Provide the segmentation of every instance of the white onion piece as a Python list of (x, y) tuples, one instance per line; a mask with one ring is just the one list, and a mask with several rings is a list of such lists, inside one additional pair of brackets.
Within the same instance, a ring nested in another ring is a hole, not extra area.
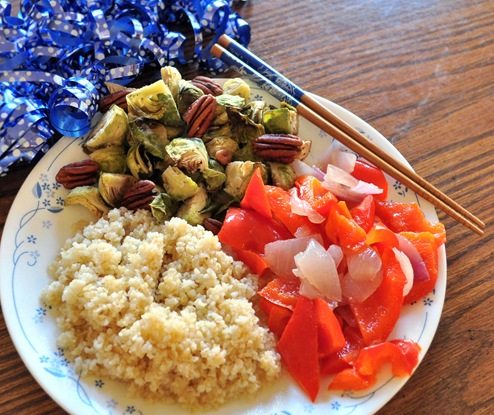
[(334, 139), (330, 146), (327, 147), (324, 151), (320, 153), (315, 155), (314, 166), (325, 169), (328, 164), (334, 165), (350, 173), (354, 170), (355, 164), (357, 158), (356, 155), (347, 151), (344, 151), (345, 147), (341, 143)]
[(303, 282), (306, 281), (314, 288), (321, 293), (322, 296), (330, 300), (341, 301), (341, 290), (340, 283), (335, 263), (332, 257), (323, 247), (323, 246), (314, 240), (311, 240), (308, 245), (305, 251), (300, 253), (295, 256), (295, 263), (297, 268), (294, 272)]
[(314, 299), (324, 297), (322, 293), (310, 284), (307, 279), (302, 279), (299, 290), (299, 294), (308, 298)]
[(338, 268), (343, 258), (343, 252), (340, 246), (333, 244), (332, 246), (331, 244), (327, 250), (328, 253), (332, 256), (336, 266)]
[(317, 177), (316, 175), (318, 174), (316, 170), (315, 169), (304, 162), (296, 159), (290, 165), (293, 169), (295, 172), (295, 176), (297, 177), (309, 175), (309, 176), (313, 176)]
[(325, 188), (329, 190), (339, 198), (346, 201), (360, 202), (366, 195), (381, 194), (383, 190), (372, 183), (368, 183), (357, 179), (352, 176), (347, 172), (338, 167), (332, 165), (328, 165), (326, 174), (322, 183)]
[(303, 237), (285, 240), (279, 240), (266, 244), (264, 250), (264, 259), (272, 271), (279, 276), (287, 277), (292, 275), (292, 270), (296, 267), (294, 259), (295, 255), (305, 250), (312, 239), (322, 243), (322, 239), (320, 235), (313, 235), (308, 237)]
[(368, 246), (366, 249), (356, 254), (347, 255), (347, 260), (348, 272), (353, 280), (360, 281), (372, 280), (381, 269), (382, 263), (381, 259), (378, 253)]
[(353, 279), (349, 273), (348, 273), (342, 278), (341, 283), (342, 294), (349, 302), (354, 303), (360, 303), (364, 301), (374, 293), (377, 289), (381, 283), (383, 278), (382, 272), (378, 272), (373, 279), (357, 281)]
[(401, 251), (396, 248), (391, 248), (396, 258), (400, 265), (402, 271), (406, 278), (406, 281), (403, 290), (403, 296), (405, 296), (409, 293), (412, 288), (414, 280), (414, 273), (411, 262), (407, 255), (406, 255)]
[(395, 234), (398, 240), (399, 244), (399, 248), (409, 259), (413, 268), (414, 276), (414, 281), (426, 281), (430, 279), (430, 276), (427, 268), (420, 254), (415, 246), (405, 237), (399, 234)]
[(292, 213), (302, 216), (306, 216), (310, 222), (317, 224), (324, 222), (325, 218), (320, 214), (312, 208), (308, 202), (299, 198), (296, 189), (292, 188), (290, 191), (290, 204)]
[(318, 237), (322, 240), (321, 236), (317, 234), (318, 235), (315, 235), (311, 232), (314, 232), (309, 228), (306, 226), (301, 226), (299, 227), (298, 227), (294, 234), (294, 237), (297, 238), (301, 238), (314, 235)]

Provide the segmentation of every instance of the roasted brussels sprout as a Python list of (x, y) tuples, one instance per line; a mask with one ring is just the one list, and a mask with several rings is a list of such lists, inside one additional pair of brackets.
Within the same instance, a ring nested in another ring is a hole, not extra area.
[(179, 126), (183, 124), (179, 113), (171, 92), (167, 85), (161, 80), (154, 83), (135, 90), (126, 96), (128, 107), (129, 116), (131, 119), (140, 118), (146, 118), (163, 121), (164, 125)]
[(250, 87), (247, 82), (240, 78), (233, 78), (228, 80), (224, 83), (223, 88), (224, 94), (227, 94), (240, 96), (246, 100), (247, 102), (250, 98)]
[(218, 126), (211, 126), (207, 132), (202, 136), (202, 140), (206, 143), (212, 139), (217, 137), (224, 138), (230, 138), (232, 137), (232, 133), (230, 124), (224, 124), (226, 125)]
[(194, 180), (181, 171), (178, 167), (170, 166), (163, 172), (162, 177), (163, 185), (168, 195), (174, 199), (179, 200), (183, 200), (187, 199), (191, 197), (198, 191), (199, 187)]
[(115, 173), (124, 173), (127, 169), (126, 155), (123, 147), (119, 146), (112, 146), (98, 149), (89, 154), (89, 157), (100, 165), (100, 169), (102, 172)]
[(231, 138), (225, 137), (215, 137), (206, 143), (206, 148), (208, 153), (210, 157), (218, 161), (223, 166), (227, 165), (232, 159), (234, 154), (238, 149), (238, 145), (236, 141)]
[(231, 128), (233, 136), (242, 144), (250, 143), (259, 136), (265, 133), (264, 125), (256, 123), (246, 115), (235, 109), (231, 108), (227, 108), (227, 112), (232, 126)]
[(125, 140), (128, 128), (128, 119), (127, 115), (123, 109), (116, 105), (113, 105), (102, 117), (89, 134), (85, 140), (84, 145), (84, 149), (89, 153), (101, 148), (112, 146), (122, 146)]
[(267, 173), (266, 168), (262, 163), (249, 161), (235, 161), (228, 164), (225, 171), (226, 175), (226, 180), (224, 190), (240, 201), (244, 195), (247, 186), (251, 176), (253, 173), (255, 168), (260, 168), (265, 183), (266, 181)]
[(195, 86), (189, 81), (181, 80), (179, 83), (179, 92), (177, 100), (177, 105), (179, 113), (183, 115), (194, 101), (198, 99), (200, 96), (204, 95), (203, 91)]
[(171, 159), (175, 166), (185, 169), (189, 173), (193, 173), (204, 170), (208, 165), (208, 153), (202, 140), (197, 138), (176, 138), (170, 142), (170, 144), (166, 146), (166, 151), (169, 158)]
[(167, 136), (168, 140), (171, 140), (175, 138), (179, 137), (183, 135), (185, 130), (185, 124), (182, 126), (178, 127), (170, 126), (166, 125), (165, 127), (167, 131)]
[(234, 108), (240, 110), (245, 104), (245, 99), (239, 96), (224, 93), (224, 94), (220, 95), (216, 97), (217, 104), (225, 108)]
[(178, 208), (178, 202), (170, 197), (167, 193), (161, 192), (163, 193), (158, 194), (150, 204), (152, 214), (158, 222), (164, 222), (172, 217), (176, 212)]
[(150, 177), (153, 171), (153, 167), (151, 162), (148, 157), (142, 144), (133, 144), (127, 154), (127, 164), (130, 171), (135, 178), (142, 179)]
[(161, 75), (162, 79), (169, 89), (173, 97), (175, 102), (177, 102), (179, 93), (180, 86), (180, 82), (182, 79), (180, 72), (176, 68), (169, 66), (161, 68)]
[(103, 200), (109, 205), (113, 207), (119, 207), (122, 199), (125, 193), (137, 180), (137, 179), (130, 175), (123, 174), (103, 173), (99, 176), (98, 187), (99, 192)]
[(128, 140), (130, 145), (141, 144), (143, 145), (146, 152), (158, 158), (163, 159), (165, 155), (165, 148), (169, 141), (167, 137), (167, 130), (165, 126), (159, 122), (151, 119), (135, 119), (129, 123), (130, 134)]
[(102, 198), (97, 188), (93, 186), (80, 186), (73, 189), (69, 192), (65, 198), (65, 206), (80, 204), (89, 210), (94, 216), (101, 216), (105, 214), (109, 211), (109, 207), (105, 203)]
[(250, 102), (243, 107), (241, 112), (249, 117), (254, 123), (258, 124), (262, 124), (263, 114), (266, 105), (265, 101), (256, 101), (258, 100)]
[(225, 173), (222, 170), (213, 168), (206, 168), (202, 173), (203, 178), (206, 184), (206, 189), (211, 192), (219, 190), (223, 185), (225, 183), (226, 177)]
[(225, 107), (224, 107), (220, 105), (216, 105), (215, 112), (215, 116), (211, 124), (210, 128), (213, 127), (220, 127), (228, 124), (229, 122), (228, 114), (227, 113)]
[(199, 187), (198, 191), (190, 198), (186, 200), (179, 209), (177, 213), (177, 216), (185, 220), (192, 225), (197, 225), (202, 223), (206, 218), (210, 217), (210, 213), (204, 211), (208, 203), (208, 195), (206, 189), (202, 187)]
[(274, 185), (282, 188), (286, 190), (291, 189), (294, 185), (296, 176), (295, 172), (291, 166), (283, 163), (270, 162), (269, 164), (271, 178)]
[(270, 109), (263, 112), (263, 124), (266, 131), (270, 133), (293, 134), (297, 135), (298, 129), (298, 118), (296, 110), (292, 107), (285, 103), (282, 103), (280, 108)]

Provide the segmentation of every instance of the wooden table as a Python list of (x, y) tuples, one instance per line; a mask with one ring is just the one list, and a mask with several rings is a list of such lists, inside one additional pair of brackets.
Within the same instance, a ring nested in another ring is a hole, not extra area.
[[(394, 0), (355, 1), (324, 1), (250, 0), (240, 10), (252, 27), (251, 49), (300, 85), (345, 107), (373, 125), (391, 141), (411, 163), (417, 171), (467, 208), (480, 216), (488, 225), (485, 236), (480, 238), (440, 213), (448, 232), (448, 290), (441, 323), (428, 354), (410, 381), (379, 414), (494, 414), (494, 325), (492, 315), (494, 308), (494, 285), (492, 277), (494, 266), (493, 222), (494, 218), (494, 3), (490, 0), (398, 1)], [(59, 414), (63, 412), (39, 387), (24, 366), (12, 344), (2, 317), (0, 324), (0, 414)], [(0, 231), (18, 189), (29, 172), (30, 166), (13, 170), (6, 178), (0, 178)]]

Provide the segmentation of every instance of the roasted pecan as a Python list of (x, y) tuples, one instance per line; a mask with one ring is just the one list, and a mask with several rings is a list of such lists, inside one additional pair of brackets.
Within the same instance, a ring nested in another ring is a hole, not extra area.
[(203, 222), (202, 224), (205, 229), (210, 231), (214, 234), (217, 235), (219, 232), (221, 228), (223, 223), (221, 221), (211, 218), (206, 218)]
[(119, 106), (127, 112), (128, 108), (126, 98), (127, 95), (135, 89), (132, 88), (123, 88), (119, 90), (101, 98), (99, 104), (99, 108), (101, 112), (105, 112), (114, 104)]
[(215, 116), (216, 106), (216, 99), (211, 95), (203, 95), (191, 104), (183, 117), (188, 126), (187, 133), (188, 137), (202, 137), (208, 129)]
[(204, 76), (198, 76), (190, 81), (193, 85), (202, 90), (205, 94), (209, 94), (215, 96), (221, 95), (223, 93), (223, 89), (221, 85), (220, 85), (212, 79), (208, 77)]
[(255, 139), (253, 145), (254, 151), (257, 156), (265, 160), (286, 163), (290, 163), (300, 155), (303, 144), (302, 140), (297, 136), (289, 134), (265, 134)]
[(130, 210), (145, 209), (149, 209), (149, 204), (153, 201), (155, 197), (157, 192), (155, 183), (149, 180), (139, 180), (126, 191), (120, 204)]
[(79, 186), (91, 185), (96, 183), (99, 170), (99, 164), (91, 159), (81, 161), (68, 164), (62, 167), (58, 172), (55, 178), (57, 182), (63, 185), (67, 189), (72, 189)]

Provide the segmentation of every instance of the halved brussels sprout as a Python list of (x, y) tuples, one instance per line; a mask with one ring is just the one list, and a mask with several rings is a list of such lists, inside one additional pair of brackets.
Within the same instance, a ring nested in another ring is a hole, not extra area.
[(178, 111), (182, 115), (185, 113), (192, 103), (204, 94), (202, 90), (193, 85), (190, 81), (180, 80), (179, 85), (179, 92), (177, 102)]
[(123, 174), (103, 173), (99, 176), (98, 187), (99, 192), (103, 200), (109, 205), (113, 207), (119, 207), (122, 199), (125, 193), (137, 180), (137, 179), (130, 175)]
[(250, 102), (243, 107), (241, 112), (249, 117), (254, 123), (258, 124), (262, 124), (263, 114), (264, 108), (265, 110), (266, 105), (265, 101), (259, 101), (258, 100)]
[(112, 146), (122, 146), (125, 140), (128, 128), (128, 119), (127, 115), (123, 109), (116, 105), (112, 105), (108, 111), (104, 113), (102, 117), (91, 131), (85, 140), (84, 145), (84, 149), (89, 153), (101, 148)]
[(185, 130), (185, 123), (184, 126), (174, 127), (176, 126), (170, 126), (166, 125), (165, 127), (167, 131), (167, 136), (168, 140), (171, 140), (175, 138), (179, 137), (183, 135)]
[(174, 67), (171, 66), (161, 67), (161, 75), (162, 79), (168, 87), (176, 103), (177, 102), (179, 93), (180, 86), (180, 80), (182, 80), (182, 77), (179, 71)]
[(167, 130), (164, 125), (157, 121), (149, 119), (135, 119), (129, 123), (130, 134), (128, 140), (130, 145), (138, 144), (142, 144), (147, 152), (158, 158), (162, 159), (164, 158), (166, 145), (170, 143), (167, 137)]
[(290, 106), (281, 104), (283, 105), (280, 108), (272, 109), (264, 111), (263, 116), (263, 124), (267, 132), (271, 133), (292, 134), (297, 134), (298, 128), (298, 118), (296, 110)]
[(224, 107), (220, 105), (216, 105), (215, 110), (215, 116), (211, 124), (210, 128), (213, 127), (217, 127), (217, 128), (225, 125), (229, 123), (229, 119), (225, 107)]
[(256, 123), (246, 115), (235, 109), (231, 108), (227, 108), (227, 112), (229, 116), (231, 122), (232, 136), (238, 141), (243, 144), (252, 142), (256, 138), (265, 133), (264, 125)]
[(235, 152), (233, 156), (233, 160), (238, 161), (261, 161), (261, 158), (256, 155), (254, 151), (254, 149), (252, 143), (247, 143), (240, 148)]
[(181, 200), (187, 199), (192, 196), (198, 191), (199, 187), (194, 180), (181, 171), (178, 167), (169, 166), (163, 173), (161, 177), (162, 177), (163, 185), (168, 195), (174, 199)]
[(226, 137), (215, 137), (206, 143), (206, 148), (208, 153), (210, 157), (218, 161), (221, 165), (225, 165), (229, 163), (232, 159), (233, 155), (238, 149), (238, 145), (236, 141), (230, 138)]
[(224, 83), (223, 88), (224, 93), (227, 94), (235, 95), (243, 97), (246, 101), (250, 101), (250, 87), (247, 82), (240, 78), (233, 78), (229, 79)]
[(266, 182), (267, 174), (267, 169), (262, 163), (249, 161), (235, 161), (228, 164), (225, 171), (226, 175), (226, 180), (224, 190), (238, 200), (241, 200), (244, 195), (247, 186), (255, 168), (260, 168), (264, 182)]
[(245, 99), (239, 96), (224, 93), (224, 94), (220, 95), (216, 97), (217, 104), (225, 108), (234, 108), (240, 110), (245, 104)]
[(102, 172), (115, 173), (123, 173), (127, 170), (127, 166), (126, 155), (123, 147), (119, 146), (112, 146), (98, 149), (89, 154), (89, 157), (100, 165), (100, 169)]
[(294, 170), (290, 165), (279, 163), (273, 162), (268, 163), (270, 169), (271, 177), (273, 184), (286, 190), (287, 190), (293, 187), (295, 182), (296, 174)]
[(174, 164), (176, 166), (184, 169), (189, 173), (194, 173), (198, 171), (203, 171), (208, 165), (208, 153), (202, 140), (197, 138), (176, 138), (170, 142), (170, 144), (166, 146), (166, 150), (167, 154)]
[(217, 191), (222, 187), (226, 180), (226, 176), (225, 173), (218, 169), (208, 168), (202, 172), (202, 175), (206, 184), (206, 189), (211, 192)]
[(204, 211), (208, 203), (208, 195), (206, 189), (202, 187), (199, 187), (198, 191), (190, 198), (185, 201), (179, 209), (177, 213), (177, 216), (187, 221), (189, 224), (194, 225), (202, 224), (202, 223), (206, 218), (210, 217), (210, 213)]
[(127, 154), (127, 164), (130, 171), (135, 178), (142, 179), (150, 177), (153, 171), (153, 167), (151, 162), (148, 157), (142, 144), (134, 144), (129, 150)]
[(65, 206), (80, 204), (89, 210), (94, 216), (101, 216), (105, 214), (109, 211), (109, 207), (105, 203), (102, 198), (97, 188), (93, 186), (80, 186), (70, 190), (70, 191), (65, 198)]
[(229, 123), (224, 125), (217, 127), (219, 126), (211, 126), (206, 133), (202, 136), (202, 140), (206, 143), (212, 139), (216, 137), (225, 138), (232, 138), (232, 133), (230, 124)]
[(166, 221), (170, 219), (176, 212), (178, 207), (178, 202), (170, 197), (167, 193), (161, 192), (163, 193), (158, 194), (150, 204), (151, 211), (156, 220), (161, 223)]
[(126, 96), (128, 107), (129, 116), (131, 119), (140, 118), (148, 118), (156, 120), (161, 120), (164, 124), (174, 126), (179, 126), (183, 124), (179, 113), (171, 92), (167, 85), (161, 79), (152, 84), (145, 86), (134, 91)]

